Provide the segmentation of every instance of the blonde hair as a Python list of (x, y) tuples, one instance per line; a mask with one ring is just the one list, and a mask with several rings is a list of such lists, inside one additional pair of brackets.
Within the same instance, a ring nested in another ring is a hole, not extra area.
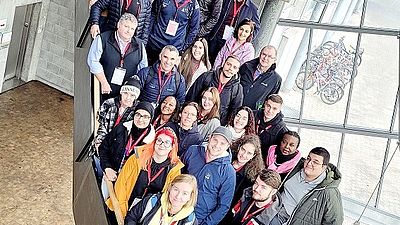
[(195, 207), (197, 200), (198, 193), (197, 182), (196, 178), (192, 175), (186, 174), (181, 174), (176, 177), (173, 180), (166, 190), (165, 195), (167, 198), (167, 209), (169, 209), (171, 208), (171, 204), (169, 201), (169, 196), (171, 189), (172, 188), (174, 184), (181, 183), (183, 183), (190, 184), (192, 188), (192, 192), (190, 198), (190, 200), (182, 207)]

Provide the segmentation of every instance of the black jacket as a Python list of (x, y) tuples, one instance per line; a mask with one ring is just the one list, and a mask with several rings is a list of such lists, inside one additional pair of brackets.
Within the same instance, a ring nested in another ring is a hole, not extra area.
[(267, 122), (264, 122), (264, 108), (261, 109), (254, 112), (256, 128), (256, 132), (260, 138), (261, 144), (261, 150), (264, 163), (268, 154), (268, 150), (271, 145), (278, 145), (282, 135), (288, 130), (283, 120), (284, 115), (280, 112), (271, 120)]
[(263, 105), (265, 98), (271, 94), (276, 94), (279, 92), (282, 80), (282, 79), (279, 75), (275, 70), (277, 64), (272, 64), (270, 68), (266, 72), (259, 75), (255, 81), (253, 78), (254, 74), (257, 69), (257, 65), (259, 64), (259, 57), (243, 64), (240, 68), (239, 72), (240, 76), (240, 82), (243, 88), (244, 97), (243, 101), (243, 105), (247, 106), (254, 110), (261, 108), (259, 106)]
[[(229, 114), (242, 105), (243, 99), (243, 90), (238, 76), (234, 76), (226, 83), (220, 96), (220, 117), (221, 125), (223, 126), (227, 125)], [(201, 98), (201, 93), (209, 87), (218, 87), (219, 79), (220, 69), (217, 70), (206, 72), (199, 76), (190, 88), (186, 96), (186, 101), (192, 101), (199, 102)]]
[[(117, 29), (117, 24), (121, 16), (125, 10), (121, 7), (120, 0), (99, 0), (94, 4), (93, 4), (90, 10), (90, 16), (89, 20), (91, 24), (99, 24), (99, 19), (102, 11), (108, 10), (108, 14), (105, 23), (103, 27), (100, 27), (100, 31), (103, 32)], [(133, 0), (130, 9), (129, 7), (127, 12), (134, 14), (138, 21), (138, 25), (136, 31), (135, 37), (139, 38), (144, 41), (145, 46), (146, 45), (149, 33), (150, 22), (151, 10), (151, 1), (147, 0), (137, 0), (137, 2)], [(138, 12), (131, 12), (132, 4), (139, 3), (140, 7), (134, 7), (139, 9)]]
[(223, 0), (198, 0), (198, 3), (200, 7), (200, 29), (198, 35), (200, 37), (205, 37), (213, 29), (219, 18), (221, 12)]
[(178, 152), (178, 156), (182, 156), (183, 153), (186, 152), (189, 147), (193, 145), (200, 145), (203, 141), (203, 139), (199, 132), (198, 133), (197, 125), (195, 125), (189, 130), (185, 130), (181, 128), (177, 122), (169, 122), (164, 126), (172, 128), (177, 136), (179, 145)]

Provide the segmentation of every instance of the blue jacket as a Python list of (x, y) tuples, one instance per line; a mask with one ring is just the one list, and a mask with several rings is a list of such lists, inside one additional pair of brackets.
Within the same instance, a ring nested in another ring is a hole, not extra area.
[[(151, 35), (149, 36), (148, 45), (156, 50), (160, 50), (167, 45), (172, 45), (182, 52), (193, 43), (198, 33), (200, 24), (200, 12), (197, 0), (191, 0), (189, 3), (179, 10), (177, 10), (174, 0), (154, 0), (152, 7), (152, 13), (150, 25), (150, 31)], [(175, 36), (166, 34), (166, 29), (170, 20), (174, 20), (175, 16), (175, 22), (179, 23)], [(184, 0), (177, 0), (178, 4), (181, 5), (186, 1)]]
[(206, 164), (206, 146), (192, 145), (182, 157), (182, 162), (186, 165), (185, 169), (187, 173), (195, 176), (197, 180), (199, 193), (195, 213), (200, 225), (216, 225), (221, 221), (229, 210), (234, 193), (236, 178), (235, 171), (231, 164), (231, 155), (225, 156), (214, 160)]
[[(243, 19), (248, 18), (255, 22), (255, 28), (253, 36), (253, 41), (257, 35), (260, 28), (260, 21), (257, 9), (257, 7), (253, 2), (252, 0), (246, 0), (245, 4), (241, 9), (239, 13), (235, 23), (233, 26), (234, 27), (242, 21)], [(234, 6), (232, 6), (233, 2), (232, 0), (224, 0), (222, 6), (223, 11), (221, 13), (219, 17), (218, 21), (212, 30), (209, 34), (209, 38), (208, 40), (214, 39), (218, 32), (221, 27), (224, 26), (223, 23), (225, 19), (229, 14), (229, 9)]]
[[(178, 101), (182, 104), (185, 100), (185, 93), (186, 87), (184, 78), (178, 71), (176, 67), (173, 68), (171, 76), (167, 83), (161, 91), (161, 95), (158, 102), (157, 99), (159, 94), (160, 88), (158, 77), (158, 73), (159, 61), (152, 66), (146, 67), (142, 69), (138, 72), (138, 75), (142, 89), (141, 93), (139, 97), (139, 101), (147, 101), (151, 103), (161, 103), (166, 96), (172, 95), (176, 97)], [(163, 81), (164, 83), (167, 77), (166, 74), (162, 72)]]
[(165, 126), (165, 127), (169, 127), (174, 130), (174, 131), (178, 138), (179, 147), (178, 150), (178, 156), (180, 156), (185, 153), (190, 146), (194, 145), (198, 145), (202, 143), (203, 139), (199, 132), (196, 124), (189, 130), (185, 130), (181, 128), (177, 122), (168, 122)]

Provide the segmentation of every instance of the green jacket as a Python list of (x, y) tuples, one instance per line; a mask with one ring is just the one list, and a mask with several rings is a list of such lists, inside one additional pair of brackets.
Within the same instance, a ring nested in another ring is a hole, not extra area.
[[(343, 209), (341, 195), (338, 189), (338, 186), (341, 180), (341, 174), (336, 166), (329, 164), (326, 172), (327, 174), (326, 178), (316, 187), (302, 198), (294, 210), (287, 224), (292, 225), (341, 225), (343, 222)], [(288, 175), (285, 181), (301, 170), (303, 167), (305, 159), (303, 157), (292, 171)]]

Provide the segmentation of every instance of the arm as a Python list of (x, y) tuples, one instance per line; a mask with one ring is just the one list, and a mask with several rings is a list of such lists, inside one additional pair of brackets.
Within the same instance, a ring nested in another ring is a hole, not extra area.
[(257, 38), (258, 33), (260, 29), (260, 20), (257, 10), (256, 5), (254, 8), (255, 11), (253, 15), (252, 21), (255, 22), (255, 27), (254, 32), (253, 39), (254, 41), (256, 37)]
[(242, 66), (244, 63), (254, 59), (255, 54), (255, 50), (253, 46), (253, 44), (249, 43), (245, 44), (247, 45), (246, 49), (243, 53), (241, 63)]
[(182, 104), (185, 102), (186, 88), (185, 80), (183, 76), (178, 72), (176, 72), (175, 76), (180, 76), (180, 80), (179, 85), (177, 88), (177, 96), (176, 96), (179, 103)]
[(95, 142), (98, 148), (102, 141), (108, 133), (108, 131), (107, 127), (109, 127), (109, 123), (107, 120), (107, 115), (111, 106), (109, 103), (109, 100), (106, 100), (101, 106), (98, 111), (98, 118), (99, 126), (97, 132), (96, 140)]
[(196, 80), (191, 86), (186, 95), (186, 101), (197, 101), (198, 98), (202, 90), (203, 83), (205, 75), (206, 76), (212, 76), (212, 74), (207, 74), (209, 73), (205, 72), (196, 79)]
[(147, 54), (145, 47), (146, 46), (142, 43), (138, 43), (142, 45), (141, 50), (142, 48), (142, 58), (138, 65), (137, 69), (137, 73), (142, 69), (146, 67), (148, 67)]
[(103, 52), (103, 48), (102, 43), (101, 36), (97, 36), (93, 42), (89, 50), (87, 61), (88, 67), (89, 65), (90, 72), (96, 76), (101, 85), (101, 90), (103, 93), (107, 93), (111, 92), (111, 88), (105, 76), (103, 68), (100, 62), (101, 57)]
[(97, 0), (90, 8), (90, 15), (89, 20), (92, 25), (90, 31), (92, 38), (95, 38), (99, 33), (100, 35), (99, 21), (100, 15), (101, 17), (101, 12), (105, 10), (109, 5), (109, 0)]
[(277, 83), (276, 84), (271, 92), (271, 94), (278, 94), (279, 91), (281, 86), (282, 80), (282, 78), (278, 75)]
[(336, 188), (330, 190), (331, 194), (330, 192), (329, 198), (327, 198), (327, 203), (321, 224), (324, 225), (341, 225), (343, 222), (343, 209), (341, 195), (338, 189)]
[(146, 6), (146, 9), (141, 9), (146, 11), (146, 15), (144, 15), (145, 17), (144, 26), (142, 28), (142, 33), (141, 38), (145, 46), (147, 45), (148, 38), (150, 31), (151, 27), (152, 9), (152, 4), (149, 0), (149, 2)]
[(208, 34), (209, 34), (216, 24), (217, 23), (220, 16), (221, 11), (222, 7), (222, 0), (214, 0), (216, 1), (211, 1), (212, 4), (215, 4), (211, 7), (213, 11), (212, 11), (210, 16), (207, 18), (206, 22), (202, 25), (200, 29), (199, 36), (203, 37), (204, 36)]
[(228, 50), (228, 43), (232, 42), (229, 39), (225, 44), (220, 51), (219, 51), (214, 64), (213, 68), (215, 71), (218, 67), (222, 66), (223, 61), (225, 57), (226, 53)]
[(145, 210), (147, 204), (151, 195), (141, 201), (137, 203), (137, 205), (130, 210), (127, 215), (125, 219), (125, 225), (134, 225), (139, 224), (141, 217), (142, 217)]
[(202, 222), (202, 225), (207, 225), (218, 224), (224, 217), (228, 211), (231, 205), (231, 202), (233, 198), (236, 180), (235, 174), (232, 167), (231, 169), (230, 167), (230, 171), (228, 171), (228, 175), (223, 182), (219, 191), (219, 195), (217, 198), (217, 205), (213, 212), (206, 217)]
[(194, 41), (199, 31), (200, 23), (200, 11), (199, 6), (197, 0), (193, 0), (194, 4), (194, 8), (191, 16), (190, 17), (190, 21), (189, 21), (185, 43), (183, 47), (182, 51), (186, 50)]
[(113, 129), (110, 133), (106, 135), (104, 139), (101, 143), (99, 147), (100, 164), (103, 170), (104, 170), (107, 168), (112, 168), (111, 160), (112, 156), (111, 155), (112, 141), (115, 136), (115, 129)]
[[(159, 1), (161, 0), (154, 0), (152, 3), (151, 12), (149, 28), (148, 30), (149, 34), (152, 32), (153, 27), (155, 24), (157, 19), (159, 8)], [(146, 43), (148, 42), (148, 39), (147, 38)]]

